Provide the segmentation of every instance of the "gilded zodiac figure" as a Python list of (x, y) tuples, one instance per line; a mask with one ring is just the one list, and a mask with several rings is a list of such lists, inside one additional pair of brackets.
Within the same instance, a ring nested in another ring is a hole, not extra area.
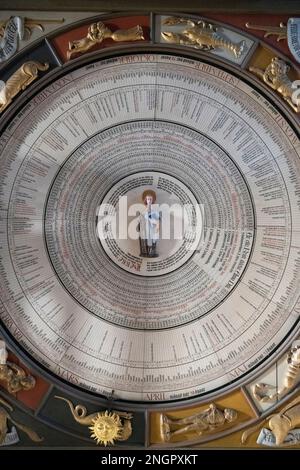
[(131, 424), (132, 414), (130, 413), (118, 411), (107, 411), (97, 412), (87, 415), (87, 411), (86, 407), (79, 405), (74, 406), (72, 402), (68, 399), (60, 396), (55, 396), (55, 398), (65, 401), (68, 405), (75, 421), (84, 426), (89, 426), (91, 433), (91, 437), (95, 439), (98, 444), (114, 444), (114, 440), (123, 441), (127, 440), (132, 435), (132, 428)]
[[(265, 418), (263, 422), (266, 421), (268, 422), (268, 428), (273, 432), (275, 439), (275, 443), (277, 447), (283, 445), (286, 438), (289, 432), (290, 431), (297, 428), (300, 428), (300, 397), (298, 397), (284, 407), (280, 412), (272, 414)], [(242, 436), (242, 443), (245, 443), (250, 435), (254, 432), (260, 427), (262, 423), (261, 422), (256, 425), (245, 431)]]
[(249, 67), (249, 70), (263, 80), (269, 87), (278, 92), (294, 111), (298, 113), (300, 112), (300, 99), (297, 97), (294, 98), (296, 90), (293, 86), (293, 83), (290, 79), (287, 74), (290, 69), (290, 66), (286, 64), (283, 60), (276, 57), (274, 57), (269, 65), (265, 69), (261, 69), (253, 66)]
[(241, 56), (245, 48), (245, 43), (243, 40), (237, 43), (235, 43), (227, 38), (219, 32), (217, 27), (202, 20), (196, 22), (190, 19), (184, 18), (170, 17), (163, 21), (163, 25), (170, 26), (181, 24), (186, 24), (188, 27), (179, 33), (169, 32), (162, 32), (161, 34), (165, 41), (178, 44), (190, 46), (201, 50), (208, 51), (218, 48), (223, 48), (229, 51), (237, 58)]
[(3, 112), (12, 101), (15, 96), (22, 90), (25, 90), (38, 76), (38, 71), (45, 71), (49, 68), (49, 64), (47, 63), (42, 64), (42, 63), (35, 61), (28, 61), (23, 64), (6, 82), (4, 87), (0, 91), (0, 113)]
[(23, 369), (18, 365), (11, 362), (7, 361), (7, 356), (8, 356), (6, 348), (4, 341), (0, 340), (0, 381), (3, 381), (6, 385), (9, 393), (14, 393), (18, 392), (22, 390), (29, 390), (34, 387), (36, 382), (33, 376), (27, 375)]
[(69, 48), (67, 52), (67, 56), (68, 60), (71, 59), (74, 54), (86, 52), (96, 44), (99, 44), (106, 39), (110, 38), (116, 42), (131, 41), (143, 40), (144, 39), (142, 26), (138, 25), (133, 27), (129, 29), (120, 29), (113, 32), (102, 22), (98, 22), (90, 25), (88, 29), (88, 33), (86, 37), (76, 40), (69, 42)]
[(29, 390), (34, 387), (36, 382), (33, 376), (27, 375), (23, 369), (17, 365), (9, 362), (5, 365), (0, 365), (0, 380), (6, 382), (7, 386), (8, 393), (16, 393), (23, 390)]
[[(170, 418), (166, 415), (162, 415), (162, 434), (165, 441), (169, 441), (172, 437), (192, 432), (194, 432), (199, 435), (211, 431), (228, 423), (230, 423), (236, 420), (238, 415), (236, 410), (229, 408), (222, 410), (213, 403), (208, 406), (208, 408), (196, 414), (180, 419), (176, 419)], [(178, 427), (180, 428), (171, 432), (171, 427)]]

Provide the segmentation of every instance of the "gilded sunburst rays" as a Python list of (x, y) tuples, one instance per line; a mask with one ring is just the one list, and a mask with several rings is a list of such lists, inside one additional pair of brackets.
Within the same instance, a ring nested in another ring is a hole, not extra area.
[(120, 418), (116, 413), (106, 411), (100, 413), (93, 419), (92, 424), (89, 428), (91, 432), (91, 437), (97, 441), (97, 444), (101, 444), (105, 446), (109, 445), (114, 445), (114, 441), (118, 439), (120, 436), (122, 428), (122, 424)]

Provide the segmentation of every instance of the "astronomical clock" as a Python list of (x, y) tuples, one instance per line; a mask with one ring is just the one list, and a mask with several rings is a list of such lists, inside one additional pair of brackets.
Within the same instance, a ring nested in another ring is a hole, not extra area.
[(244, 1), (239, 9), (209, 5), (162, 6), (161, 10), (145, 5), (135, 12), (130, 1), (112, 13), (107, 2), (72, 2), (67, 2), (64, 11), (32, 1), (26, 7), (0, 10), (0, 446), (25, 447), (118, 447), (139, 449), (300, 447), (300, 329), (300, 147), (299, 136), (300, 96), (300, 12), (293, 1), (281, 6), (266, 1), (255, 7)]

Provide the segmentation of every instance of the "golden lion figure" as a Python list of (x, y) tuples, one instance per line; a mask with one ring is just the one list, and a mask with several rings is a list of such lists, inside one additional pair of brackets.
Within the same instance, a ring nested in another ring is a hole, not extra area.
[(74, 54), (86, 52), (96, 44), (100, 44), (104, 40), (110, 38), (116, 42), (131, 41), (144, 40), (143, 31), (142, 27), (138, 25), (129, 29), (120, 29), (113, 32), (102, 22), (98, 22), (90, 25), (88, 29), (88, 32), (87, 36), (81, 39), (69, 42), (69, 48), (67, 52), (67, 57), (69, 61)]
[(295, 112), (300, 113), (300, 102), (299, 98), (293, 98), (293, 96), (295, 89), (292, 82), (289, 78), (287, 74), (290, 69), (289, 65), (288, 65), (281, 59), (275, 57), (271, 59), (271, 63), (267, 66), (265, 70), (255, 67), (249, 67), (249, 70), (260, 78), (271, 88), (279, 93)]
[(0, 113), (3, 112), (12, 101), (15, 96), (22, 90), (25, 90), (38, 76), (38, 71), (46, 71), (49, 67), (48, 63), (43, 64), (39, 62), (35, 61), (30, 61), (24, 63), (7, 81), (5, 85), (0, 92)]

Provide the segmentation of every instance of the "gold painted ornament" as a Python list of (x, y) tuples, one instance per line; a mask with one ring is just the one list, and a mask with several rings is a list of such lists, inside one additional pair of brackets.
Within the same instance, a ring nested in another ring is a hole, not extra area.
[(6, 82), (4, 87), (0, 91), (0, 113), (2, 113), (11, 103), (13, 99), (20, 91), (24, 91), (38, 76), (39, 71), (44, 71), (48, 70), (49, 66), (47, 62), (43, 64), (37, 61), (27, 61), (15, 72), (12, 75)]
[(112, 410), (110, 411), (97, 412), (87, 415), (87, 410), (85, 406), (81, 405), (77, 405), (74, 407), (73, 403), (67, 398), (59, 396), (55, 396), (55, 398), (65, 401), (68, 405), (75, 421), (84, 426), (88, 426), (91, 433), (91, 438), (95, 439), (98, 444), (106, 446), (109, 444), (114, 445), (116, 441), (125, 441), (132, 435), (132, 428), (131, 424), (132, 414), (130, 413)]
[(90, 25), (88, 29), (88, 33), (86, 37), (76, 40), (69, 42), (69, 48), (67, 51), (67, 57), (69, 61), (74, 54), (81, 54), (88, 51), (90, 49), (96, 44), (100, 44), (106, 39), (111, 39), (116, 42), (133, 41), (144, 40), (143, 30), (141, 26), (137, 25), (131, 28), (122, 30), (122, 29), (117, 30), (113, 32), (102, 22), (98, 22)]
[(2, 340), (0, 340), (0, 380), (4, 383), (6, 387), (8, 392), (12, 394), (16, 393), (20, 391), (27, 391), (32, 389), (36, 386), (36, 381), (34, 377), (28, 374), (18, 365), (7, 360), (8, 355), (5, 342)]
[(212, 402), (208, 407), (208, 408), (190, 416), (179, 419), (170, 418), (166, 415), (161, 415), (161, 434), (164, 441), (170, 441), (173, 437), (185, 435), (190, 432), (196, 433), (198, 436), (216, 430), (216, 429), (233, 422), (237, 419), (238, 415), (236, 410), (229, 408), (221, 409)]
[(267, 417), (261, 422), (251, 427), (242, 434), (241, 442), (245, 444), (249, 436), (259, 428), (263, 422), (267, 421), (267, 426), (273, 433), (275, 442), (275, 446), (279, 446), (290, 445), (285, 442), (289, 432), (300, 428), (300, 395), (283, 408), (277, 413), (272, 414)]
[(106, 446), (109, 444), (114, 446), (114, 441), (118, 440), (121, 435), (122, 428), (122, 424), (119, 416), (115, 413), (110, 412), (107, 410), (102, 413), (98, 413), (96, 417), (92, 420), (92, 424), (89, 428), (91, 432), (91, 437), (95, 439), (98, 444)]
[(218, 48), (222, 48), (232, 53), (236, 58), (240, 58), (245, 49), (245, 41), (243, 40), (237, 43), (230, 40), (218, 31), (217, 27), (202, 20), (196, 22), (190, 19), (184, 18), (169, 17), (162, 23), (167, 26), (183, 24), (188, 27), (179, 33), (171, 32), (162, 32), (161, 35), (164, 40), (170, 43), (172, 43), (189, 46), (206, 51), (210, 51)]
[(277, 42), (278, 42), (287, 38), (287, 29), (286, 25), (282, 22), (279, 23), (279, 26), (264, 25), (260, 25), (252, 24), (248, 22), (245, 23), (246, 28), (265, 32), (264, 37), (265, 38), (266, 38), (273, 35), (278, 37), (276, 38)]
[(278, 57), (274, 57), (265, 69), (261, 69), (257, 67), (253, 66), (249, 66), (249, 71), (253, 73), (262, 80), (272, 89), (282, 96), (282, 97), (296, 113), (300, 113), (300, 100), (298, 97), (297, 91), (292, 82), (288, 76), (288, 73), (291, 67)]

